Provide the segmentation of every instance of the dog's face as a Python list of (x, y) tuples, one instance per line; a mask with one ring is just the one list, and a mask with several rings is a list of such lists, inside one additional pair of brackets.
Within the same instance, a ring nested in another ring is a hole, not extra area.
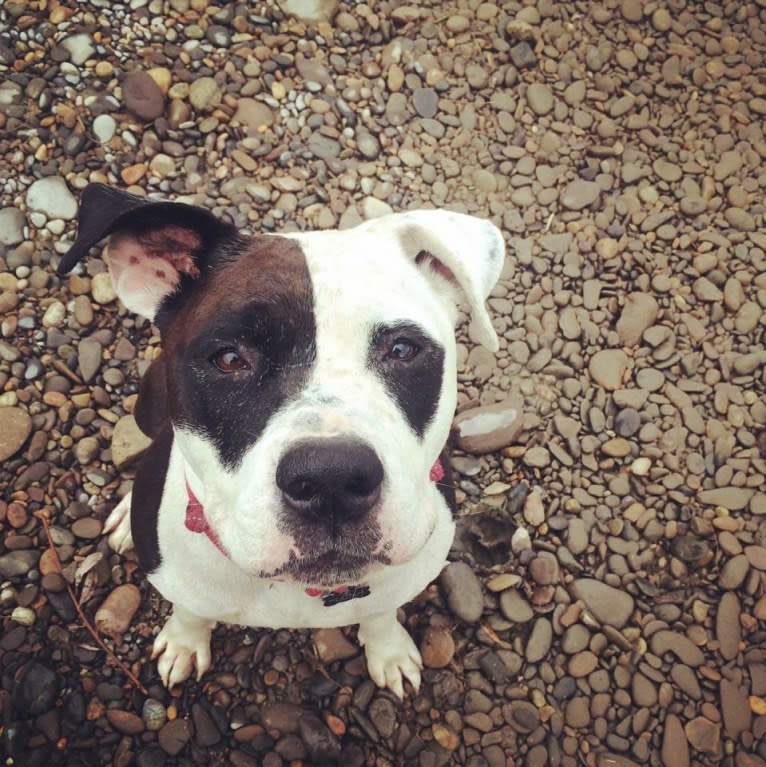
[(187, 479), (229, 556), (243, 569), (260, 577), (291, 578), (311, 586), (358, 582), (372, 567), (407, 562), (423, 547), (435, 525), (438, 503), (428, 475), (445, 443), (455, 407), (456, 385), (454, 332), (456, 291), (462, 289), (471, 304), (477, 334), (490, 349), (498, 344), (483, 304), (500, 271), (504, 249), (501, 235), (491, 223), (441, 210), (391, 215), (345, 231), (246, 236), (213, 219), (208, 212), (181, 204), (151, 203), (101, 187), (90, 187), (83, 200), (79, 238), (59, 270), (68, 269), (96, 242), (108, 233), (110, 270), (117, 293), (127, 307), (154, 320), (162, 332), (163, 353), (145, 377), (141, 398), (172, 423), (176, 442), (186, 462)]

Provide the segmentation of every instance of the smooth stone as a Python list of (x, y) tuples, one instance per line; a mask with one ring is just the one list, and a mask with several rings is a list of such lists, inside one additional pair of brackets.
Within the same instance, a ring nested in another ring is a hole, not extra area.
[(545, 116), (553, 109), (554, 103), (553, 95), (549, 87), (542, 83), (533, 83), (528, 86), (526, 93), (527, 102), (531, 110), (538, 116)]
[(0, 461), (4, 461), (17, 453), (25, 444), (32, 430), (32, 419), (26, 411), (17, 407), (0, 407)]
[(548, 618), (540, 617), (535, 622), (527, 642), (525, 653), (526, 660), (530, 663), (536, 663), (544, 659), (551, 648), (553, 637), (553, 628)]
[(112, 460), (117, 468), (122, 468), (129, 465), (141, 455), (150, 445), (152, 440), (140, 430), (133, 415), (129, 414), (120, 418), (115, 425), (112, 436)]
[(584, 602), (587, 608), (600, 623), (619, 629), (623, 628), (628, 622), (634, 609), (634, 600), (627, 592), (615, 588), (594, 579), (579, 579), (572, 583), (571, 588), (573, 595)]
[(723, 677), (720, 684), (720, 699), (725, 733), (735, 741), (742, 733), (750, 730), (752, 721), (752, 714), (747, 695), (737, 684)]
[(467, 453), (480, 454), (491, 452), (507, 447), (518, 437), (523, 428), (523, 400), (517, 397), (510, 397), (498, 403), (469, 409), (458, 414), (453, 421), (453, 433), (458, 447)]
[(452, 562), (441, 573), (439, 581), (450, 609), (457, 617), (469, 623), (473, 623), (479, 620), (483, 611), (484, 604), (481, 583), (471, 567), (463, 562)]
[(734, 660), (739, 652), (739, 644), (742, 638), (742, 632), (740, 622), (741, 606), (737, 595), (732, 591), (724, 593), (719, 603), (716, 618), (716, 637), (719, 643), (721, 656), (728, 661)]
[(690, 760), (689, 745), (680, 719), (674, 714), (670, 713), (666, 716), (661, 751), (661, 756), (663, 767), (690, 767)]
[(77, 66), (84, 64), (95, 52), (96, 50), (90, 35), (86, 33), (78, 33), (62, 39), (60, 46), (69, 52), (71, 63)]
[(26, 203), (29, 209), (42, 213), (49, 219), (59, 219), (70, 220), (74, 219), (77, 213), (77, 200), (69, 189), (65, 180), (59, 176), (50, 176), (34, 181), (26, 193)]
[(594, 203), (599, 197), (601, 193), (601, 189), (595, 182), (578, 179), (569, 183), (560, 195), (560, 201), (563, 206), (569, 210), (578, 211), (583, 209)]
[(0, 210), (0, 245), (12, 246), (21, 243), (24, 238), (24, 229), (27, 224), (26, 217), (22, 210), (14, 207), (5, 207)]
[(697, 495), (697, 500), (701, 503), (706, 505), (721, 506), (731, 511), (737, 511), (745, 509), (750, 502), (755, 493), (755, 489), (732, 486), (699, 491)]
[(323, 663), (328, 664), (332, 663), (338, 660), (345, 660), (356, 656), (359, 652), (359, 647), (349, 640), (340, 628), (329, 628), (327, 629), (317, 629), (312, 633), (313, 642), (319, 658)]
[(651, 636), (650, 646), (653, 653), (660, 658), (669, 652), (675, 655), (682, 663), (695, 668), (702, 665), (705, 659), (701, 650), (685, 635), (671, 630), (660, 630)]
[(271, 108), (264, 103), (255, 99), (247, 97), (241, 97), (237, 102), (237, 107), (232, 120), (246, 126), (252, 130), (257, 130), (272, 125), (275, 121), (275, 117)]
[(218, 84), (214, 78), (210, 77), (201, 77), (192, 81), (189, 92), (189, 101), (194, 108), (199, 111), (209, 110), (219, 105), (223, 94)]
[(165, 102), (164, 94), (153, 78), (146, 71), (139, 70), (130, 73), (122, 83), (122, 91), (126, 109), (146, 121), (154, 120), (163, 114)]
[(412, 102), (416, 112), (421, 118), (433, 118), (437, 114), (438, 108), (438, 95), (434, 89), (430, 88), (417, 88), (413, 91), (412, 98)]
[(506, 619), (515, 623), (527, 623), (535, 616), (532, 608), (524, 597), (515, 589), (508, 589), (500, 593), (499, 603), (501, 612)]
[(684, 728), (687, 740), (695, 750), (717, 757), (720, 756), (721, 745), (720, 740), (720, 726), (703, 716), (698, 716), (687, 723)]
[(597, 352), (591, 357), (588, 367), (591, 376), (596, 384), (610, 391), (615, 391), (622, 386), (623, 379), (630, 362), (626, 353), (619, 349), (605, 349)]
[(625, 346), (630, 347), (637, 346), (640, 342), (645, 331), (652, 326), (656, 319), (659, 311), (659, 305), (656, 299), (651, 294), (640, 292), (634, 292), (626, 295), (624, 305), (616, 326), (617, 333), (621, 343)]
[(98, 629), (109, 636), (117, 642), (121, 641), (121, 637), (129, 628), (141, 601), (141, 592), (134, 584), (121, 584), (110, 592), (105, 600), (95, 613), (95, 624)]

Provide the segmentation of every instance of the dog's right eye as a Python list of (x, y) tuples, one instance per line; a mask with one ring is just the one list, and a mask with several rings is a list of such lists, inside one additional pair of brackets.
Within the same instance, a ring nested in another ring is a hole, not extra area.
[(226, 348), (217, 351), (210, 357), (210, 361), (220, 372), (227, 373), (233, 373), (239, 371), (248, 369), (249, 365), (233, 348)]

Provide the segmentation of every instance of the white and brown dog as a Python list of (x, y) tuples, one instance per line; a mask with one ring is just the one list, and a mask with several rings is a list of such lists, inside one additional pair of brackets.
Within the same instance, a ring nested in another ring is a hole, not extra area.
[(89, 185), (82, 197), (77, 241), (58, 266), (65, 274), (108, 234), (108, 263), (116, 293), (127, 308), (155, 322), (162, 334), (163, 352), (143, 377), (136, 413), (138, 424), (154, 440), (137, 469), (133, 492), (114, 509), (107, 526), (113, 547), (122, 552), (133, 546), (151, 583), (173, 604), (173, 612), (153, 644), (161, 678), (168, 688), (186, 679), (195, 667), (198, 677), (210, 666), (210, 634), (217, 621), (259, 627), (329, 627), (358, 624), (371, 679), (403, 696), (403, 677), (419, 687), (421, 659), (413, 640), (397, 620), (397, 608), (420, 593), (444, 566), (454, 533), (447, 468), (440, 460), (456, 405), (455, 321), (458, 289), (467, 297), (472, 312), (474, 337), (493, 352), (499, 343), (484, 304), (504, 264), (504, 243), (499, 230), (489, 222), (453, 212), (433, 210), (392, 214), (344, 231), (248, 236), (199, 207), (138, 197), (101, 185)]

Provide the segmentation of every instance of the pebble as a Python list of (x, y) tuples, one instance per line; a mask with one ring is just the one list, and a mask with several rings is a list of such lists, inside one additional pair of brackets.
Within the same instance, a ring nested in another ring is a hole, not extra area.
[(455, 643), (449, 630), (442, 626), (429, 626), (424, 633), (420, 648), (423, 664), (428, 668), (439, 669), (447, 667), (451, 662), (455, 653)]
[(531, 607), (525, 598), (515, 589), (507, 589), (501, 593), (499, 602), (501, 612), (506, 619), (514, 623), (526, 623), (532, 620), (534, 613)]
[(717, 757), (721, 756), (720, 751), (721, 746), (720, 739), (720, 726), (703, 716), (698, 716), (689, 721), (685, 726), (684, 730), (689, 744), (697, 751)]
[(151, 440), (139, 428), (133, 415), (127, 415), (120, 418), (114, 427), (111, 446), (114, 465), (118, 468), (130, 465), (150, 446)]
[(549, 620), (543, 617), (539, 617), (534, 623), (526, 645), (525, 652), (526, 660), (530, 663), (538, 663), (546, 657), (551, 648), (553, 637), (553, 629)]
[(565, 187), (560, 196), (560, 201), (563, 206), (569, 210), (576, 211), (583, 210), (597, 201), (601, 193), (601, 189), (595, 182), (578, 179), (571, 182)]
[(256, 131), (273, 125), (276, 119), (273, 111), (269, 106), (262, 102), (252, 98), (246, 97), (240, 97), (237, 102), (237, 107), (232, 120), (246, 126), (250, 129)]
[(313, 632), (313, 641), (319, 658), (323, 663), (328, 664), (332, 663), (338, 660), (345, 660), (356, 656), (359, 652), (358, 646), (351, 642), (346, 636), (340, 628), (331, 628), (329, 629), (319, 629)]
[(623, 309), (617, 323), (616, 330), (621, 343), (627, 347), (637, 346), (641, 342), (644, 332), (654, 324), (659, 311), (659, 304), (652, 294), (637, 292), (627, 294)]
[(669, 713), (665, 720), (661, 754), (662, 764), (666, 767), (690, 767), (690, 760), (689, 745), (680, 719), (675, 714)]
[(158, 741), (160, 746), (165, 753), (170, 756), (177, 756), (191, 739), (192, 735), (192, 731), (189, 721), (185, 719), (176, 719), (166, 722), (158, 731)]
[[(540, 83), (532, 83), (527, 89), (526, 96), (527, 102), (531, 110), (538, 116), (544, 116), (552, 111), (554, 104), (553, 94), (547, 85)], [(571, 209), (580, 209), (575, 207), (571, 207), (562, 195), (562, 204)]]
[(190, 86), (189, 93), (189, 100), (191, 104), (196, 110), (201, 111), (209, 110), (221, 104), (222, 92), (214, 78), (210, 77), (201, 77), (193, 81)]
[(716, 634), (720, 647), (720, 652), (724, 659), (733, 660), (738, 655), (741, 638), (741, 631), (740, 618), (741, 608), (739, 600), (736, 594), (730, 591), (723, 594), (719, 603), (716, 618)]
[(584, 602), (587, 608), (600, 623), (619, 629), (623, 628), (628, 622), (634, 609), (634, 600), (627, 592), (613, 587), (594, 579), (580, 579), (574, 581), (571, 586), (573, 595)]
[(591, 376), (596, 384), (611, 392), (620, 388), (629, 365), (629, 358), (621, 349), (604, 349), (594, 353), (589, 362), (588, 367)]
[(17, 208), (8, 206), (0, 209), (0, 245), (12, 246), (21, 243), (24, 238), (24, 231), (27, 224), (26, 217), (22, 211)]
[(95, 302), (101, 305), (106, 305), (117, 299), (117, 296), (114, 290), (111, 276), (106, 272), (101, 272), (93, 277), (91, 284), (92, 295)]
[(452, 562), (443, 570), (439, 580), (450, 610), (460, 619), (469, 623), (473, 623), (479, 620), (483, 611), (483, 595), (480, 581), (472, 569), (465, 562)]
[(69, 54), (69, 58), (72, 64), (79, 66), (85, 63), (96, 51), (91, 36), (86, 33), (78, 33), (70, 36), (63, 39), (60, 44)]
[(138, 70), (128, 74), (122, 84), (122, 93), (126, 108), (132, 113), (145, 121), (153, 121), (164, 113), (165, 99), (161, 89), (148, 73), (142, 70)]
[(498, 403), (465, 410), (457, 415), (453, 422), (453, 430), (457, 446), (463, 451), (474, 454), (481, 454), (508, 447), (519, 435), (523, 428), (523, 401), (516, 397), (510, 397)]
[(17, 407), (0, 407), (0, 461), (4, 461), (18, 453), (27, 441), (32, 431), (32, 419), (26, 411)]
[(96, 612), (95, 619), (95, 624), (99, 631), (103, 632), (117, 641), (121, 641), (121, 637), (129, 628), (141, 601), (141, 594), (138, 588), (132, 584), (121, 584), (109, 593), (106, 599)]
[(43, 214), (49, 219), (59, 219), (70, 220), (75, 218), (77, 211), (77, 201), (69, 189), (65, 180), (59, 176), (48, 176), (32, 183), (26, 194), (26, 204), (29, 209)]
[(106, 143), (110, 141), (115, 134), (117, 128), (117, 124), (115, 120), (111, 115), (105, 114), (101, 114), (93, 121), (93, 131), (97, 139), (102, 143)]

